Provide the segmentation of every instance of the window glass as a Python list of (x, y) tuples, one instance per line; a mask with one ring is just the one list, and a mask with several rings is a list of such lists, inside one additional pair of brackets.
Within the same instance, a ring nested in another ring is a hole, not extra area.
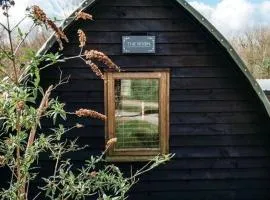
[(159, 115), (159, 79), (116, 79), (114, 87), (115, 91), (115, 133), (118, 140), (116, 145), (116, 149), (143, 148), (159, 148), (159, 134), (160, 130)]

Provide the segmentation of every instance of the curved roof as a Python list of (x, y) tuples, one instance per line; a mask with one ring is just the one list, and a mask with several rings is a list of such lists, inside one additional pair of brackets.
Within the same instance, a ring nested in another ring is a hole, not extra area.
[[(252, 87), (256, 93), (263, 104), (270, 118), (270, 103), (268, 99), (258, 83), (257, 83), (256, 79), (252, 76), (247, 67), (243, 61), (231, 45), (227, 40), (209, 21), (196, 10), (185, 0), (174, 0), (180, 4), (187, 11), (204, 27), (209, 31), (209, 33), (213, 35), (217, 40), (227, 51), (239, 68), (244, 74), (250, 83)], [(84, 10), (90, 6), (94, 3), (98, 1), (99, 0), (84, 0), (76, 10), (63, 22), (61, 26), (63, 30), (64, 30), (71, 24), (72, 20), (75, 15), (76, 12)], [(47, 52), (52, 46), (56, 41), (55, 37), (52, 34), (47, 41), (41, 48), (38, 52), (38, 54), (43, 54)]]

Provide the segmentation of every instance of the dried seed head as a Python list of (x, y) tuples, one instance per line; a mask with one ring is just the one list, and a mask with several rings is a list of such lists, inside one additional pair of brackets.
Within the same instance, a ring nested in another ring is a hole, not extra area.
[(106, 148), (109, 148), (117, 142), (117, 138), (112, 138), (109, 140), (108, 141), (106, 145)]
[(67, 37), (63, 31), (50, 19), (46, 16), (45, 12), (38, 6), (35, 5), (31, 7), (33, 18), (37, 20), (47, 26), (52, 30), (55, 32), (56, 41), (57, 41), (60, 47), (60, 51), (61, 50), (63, 49), (63, 45), (62, 40), (69, 42)]
[(84, 32), (80, 29), (78, 31), (78, 35), (80, 44), (79, 47), (81, 47), (81, 48), (85, 46), (86, 42), (86, 36)]
[(6, 161), (5, 157), (4, 156), (0, 156), (0, 166), (4, 166)]
[(12, 142), (10, 138), (6, 139), (5, 139), (4, 143), (7, 145), (12, 145), (13, 142)]
[(59, 50), (63, 50), (64, 46), (63, 48), (63, 43), (60, 37), (58, 37), (60, 36), (56, 34), (55, 36), (56, 40), (57, 41), (59, 46)]
[(87, 59), (86, 64), (90, 66), (91, 69), (96, 75), (97, 76), (104, 80), (104, 75), (103, 74), (97, 65), (92, 62), (93, 61), (88, 60)]
[(48, 19), (47, 18), (47, 23), (46, 23), (48, 26), (49, 27), (55, 32), (55, 36), (58, 43), (60, 47), (59, 49), (62, 50), (63, 48), (63, 44), (62, 40), (67, 41), (65, 42), (69, 42), (68, 38), (67, 37), (63, 31), (58, 27), (56, 25), (52, 20)]
[(76, 111), (75, 114), (79, 117), (89, 117), (98, 119), (106, 121), (104, 120), (106, 120), (106, 116), (98, 112), (92, 110), (84, 109), (80, 109)]
[(47, 19), (48, 19), (45, 13), (39, 6), (35, 5), (31, 7), (33, 16), (34, 18), (35, 19), (41, 22), (46, 23)]
[(59, 28), (58, 35), (59, 33), (60, 38), (64, 40), (64, 41), (68, 43), (69, 41), (67, 37), (63, 31)]
[(86, 57), (86, 59), (91, 60), (96, 60), (103, 63), (108, 67), (111, 69), (115, 70), (116, 71), (120, 71), (120, 68), (113, 62), (112, 61), (110, 58), (103, 53), (96, 50), (92, 50), (88, 51), (86, 50), (84, 54)]
[(93, 16), (87, 13), (80, 11), (81, 12), (76, 12), (75, 15), (75, 20), (83, 19), (84, 20), (93, 20)]
[(84, 125), (77, 123), (76, 126), (76, 128), (83, 128), (84, 126)]
[(93, 171), (88, 175), (91, 175), (89, 176), (93, 178), (97, 176), (98, 172), (94, 171)]
[(17, 101), (16, 107), (17, 111), (21, 111), (24, 110), (25, 104), (25, 102), (23, 101), (19, 101), (18, 103)]

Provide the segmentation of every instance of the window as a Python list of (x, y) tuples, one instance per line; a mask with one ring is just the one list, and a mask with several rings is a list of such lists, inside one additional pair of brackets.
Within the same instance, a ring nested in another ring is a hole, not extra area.
[(119, 72), (121, 73), (110, 72), (106, 72), (105, 91), (106, 113), (108, 118), (106, 121), (106, 139), (107, 141), (112, 138), (117, 138), (117, 143), (108, 151), (107, 160), (118, 161), (142, 161), (150, 159), (159, 154), (164, 154), (168, 153), (169, 116), (169, 71), (164, 72)]

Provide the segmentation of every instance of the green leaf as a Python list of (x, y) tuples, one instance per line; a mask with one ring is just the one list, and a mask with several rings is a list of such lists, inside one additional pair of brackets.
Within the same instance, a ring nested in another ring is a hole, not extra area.
[(18, 33), (20, 38), (23, 38), (24, 36), (24, 35), (21, 29), (18, 27), (17, 30)]

